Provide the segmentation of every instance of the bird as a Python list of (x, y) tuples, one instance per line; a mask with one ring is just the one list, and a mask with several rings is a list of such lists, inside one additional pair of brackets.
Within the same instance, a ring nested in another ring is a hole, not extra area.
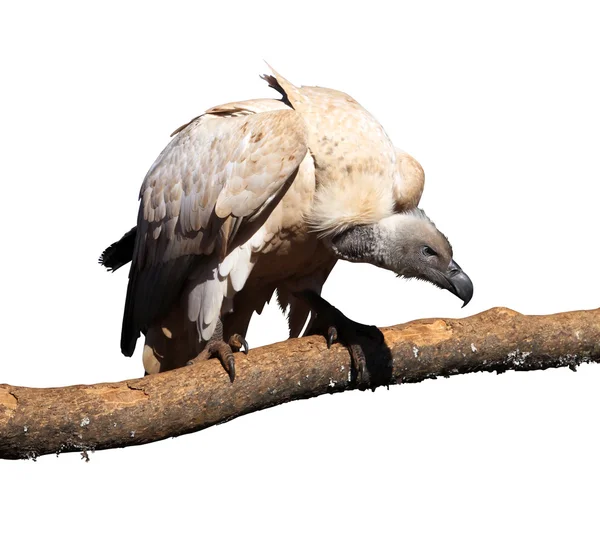
[(352, 97), (341, 91), (315, 86), (297, 87), (272, 69), (261, 77), (282, 96), (278, 99), (253, 99), (215, 106), (174, 131), (171, 140), (148, 171), (141, 186), (137, 225), (104, 251), (99, 262), (113, 272), (131, 261), (121, 335), (122, 354), (132, 356), (140, 334), (146, 335), (142, 361), (147, 375), (188, 365), (212, 357), (218, 357), (233, 383), (235, 376), (235, 351), (249, 352), (245, 337), (252, 313), (261, 311), (274, 295), (287, 316), (290, 337), (299, 337), (309, 319), (305, 334), (323, 334), (329, 348), (336, 340), (348, 346), (356, 373), (365, 371), (365, 357), (359, 340), (361, 335), (376, 339), (382, 337), (377, 328), (352, 321), (321, 297), (322, 286), (338, 260), (371, 264), (394, 272), (400, 277), (424, 280), (459, 297), (466, 306), (473, 294), (473, 282), (454, 260), (451, 244), (419, 206), (424, 184), (424, 169), (411, 155), (395, 147), (379, 122)]

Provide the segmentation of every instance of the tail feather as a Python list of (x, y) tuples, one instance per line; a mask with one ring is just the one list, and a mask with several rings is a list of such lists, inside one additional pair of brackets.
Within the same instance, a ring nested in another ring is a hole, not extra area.
[(108, 271), (115, 271), (124, 265), (132, 261), (135, 242), (137, 229), (136, 226), (129, 231), (118, 241), (112, 244), (104, 250), (99, 259), (100, 264), (107, 268)]

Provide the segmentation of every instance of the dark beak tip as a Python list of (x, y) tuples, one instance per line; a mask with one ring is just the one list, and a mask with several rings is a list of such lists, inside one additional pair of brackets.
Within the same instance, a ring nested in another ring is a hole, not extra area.
[(463, 304), (460, 308), (464, 308), (471, 300), (473, 295), (473, 285), (471, 279), (460, 268), (457, 264), (453, 264), (454, 268), (448, 278), (449, 281), (455, 295), (463, 300)]
[(462, 290), (465, 292), (460, 293), (459, 296), (463, 301), (463, 305), (460, 307), (462, 308), (466, 307), (470, 302), (473, 296), (473, 286), (471, 280), (467, 277), (466, 277), (468, 281), (468, 286), (463, 286)]

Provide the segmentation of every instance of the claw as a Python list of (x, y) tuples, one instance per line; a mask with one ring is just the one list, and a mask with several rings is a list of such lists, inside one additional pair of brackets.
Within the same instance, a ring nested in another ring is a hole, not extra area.
[(236, 348), (236, 351), (242, 351), (246, 355), (248, 354), (249, 348), (248, 344), (246, 340), (241, 334), (235, 334), (230, 337), (229, 342), (230, 347)]
[(232, 355), (227, 358), (227, 369), (231, 383), (233, 383), (235, 379), (235, 361)]
[(233, 353), (232, 344), (228, 344), (221, 340), (212, 340), (214, 341), (209, 341), (203, 351), (195, 358), (187, 362), (187, 366), (192, 365), (200, 361), (204, 361), (213, 358), (218, 358), (232, 383), (233, 383), (236, 375), (235, 360)]
[(356, 370), (357, 381), (362, 382), (365, 378), (367, 372), (366, 367), (366, 358), (363, 350), (361, 346), (357, 344), (350, 344), (349, 349), (352, 361), (352, 364)]
[(337, 330), (334, 326), (330, 326), (328, 329), (327, 334), (327, 345), (328, 349), (330, 349), (332, 344), (338, 340), (338, 335)]

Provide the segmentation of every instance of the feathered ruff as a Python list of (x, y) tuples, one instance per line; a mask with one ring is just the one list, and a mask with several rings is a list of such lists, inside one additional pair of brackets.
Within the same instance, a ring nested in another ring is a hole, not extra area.
[(339, 180), (331, 185), (322, 185), (317, 192), (312, 209), (306, 221), (311, 231), (318, 233), (320, 237), (326, 237), (333, 236), (342, 232), (353, 226), (359, 225), (374, 224), (394, 213), (394, 201), (392, 197), (392, 190), (380, 185), (370, 185), (370, 179), (377, 177), (369, 174), (362, 174), (359, 178), (350, 178)]

